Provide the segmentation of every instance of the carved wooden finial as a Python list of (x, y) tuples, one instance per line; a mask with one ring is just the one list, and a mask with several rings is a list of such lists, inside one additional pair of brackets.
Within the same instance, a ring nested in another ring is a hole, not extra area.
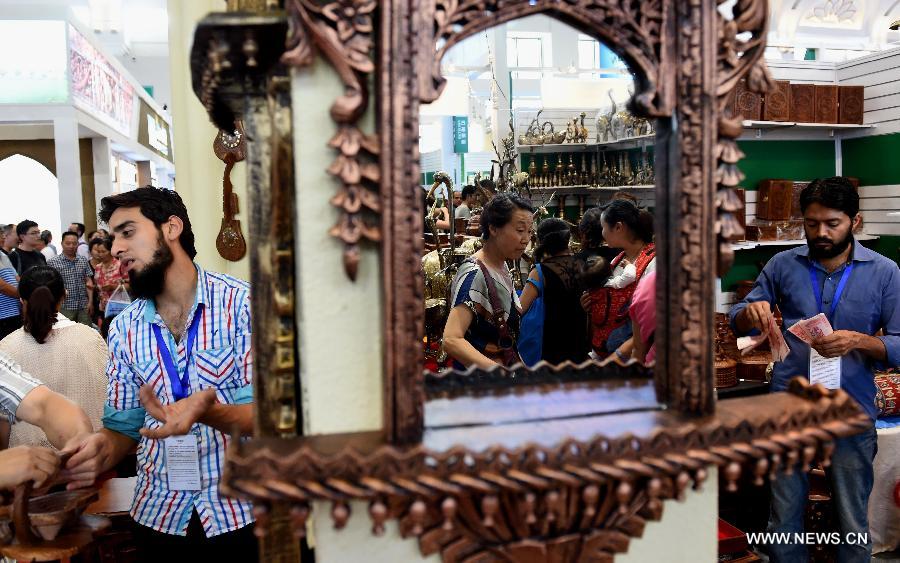
[(264, 504), (258, 503), (253, 505), (252, 511), (255, 521), (254, 529), (253, 533), (257, 538), (261, 538), (265, 536), (268, 530), (268, 526), (270, 522), (270, 514), (269, 507)]
[(619, 512), (624, 515), (627, 511), (627, 505), (632, 496), (633, 490), (632, 486), (627, 481), (622, 481), (616, 489), (616, 497), (619, 504)]
[(412, 523), (411, 532), (412, 535), (417, 537), (423, 534), (425, 518), (427, 514), (427, 505), (420, 499), (416, 499), (411, 505), (409, 511), (410, 518)]
[(581, 496), (585, 506), (584, 513), (585, 518), (591, 519), (596, 515), (596, 505), (599, 499), (599, 487), (593, 484), (584, 488)]
[(387, 507), (382, 500), (379, 499), (372, 502), (369, 507), (369, 513), (373, 522), (372, 531), (374, 535), (379, 536), (383, 535), (385, 531), (385, 522), (388, 516), (388, 512)]
[(545, 494), (546, 516), (546, 521), (551, 523), (556, 521), (557, 517), (558, 504), (560, 496), (558, 491), (552, 490)]
[(764, 477), (769, 467), (769, 463), (767, 459), (762, 455), (757, 461), (755, 465), (754, 476), (754, 480), (753, 482), (755, 486), (762, 486), (764, 483)]
[(441, 510), (444, 517), (442, 528), (446, 531), (452, 531), (454, 526), (453, 522), (455, 517), (458, 505), (456, 500), (452, 497), (448, 497), (441, 503)]
[(726, 488), (727, 491), (732, 493), (737, 491), (737, 480), (739, 479), (741, 472), (741, 466), (735, 462), (730, 462), (725, 469), (725, 475), (727, 483)]
[(705, 468), (701, 467), (696, 470), (694, 477), (694, 485), (693, 489), (696, 491), (702, 491), (702, 485), (706, 480), (708, 476), (708, 473)]
[(536, 504), (536, 494), (532, 492), (529, 492), (525, 494), (523, 503), (526, 516), (525, 521), (528, 525), (534, 525), (537, 521), (535, 512)]
[(777, 476), (781, 463), (781, 458), (777, 453), (773, 453), (770, 457), (770, 463), (769, 476), (770, 480), (776, 480)]
[(494, 517), (499, 508), (499, 502), (496, 495), (487, 495), (482, 498), (481, 505), (483, 516), (482, 524), (487, 528), (491, 528), (495, 526), (495, 522)]
[(301, 503), (291, 507), (290, 514), (294, 536), (299, 539), (306, 537), (306, 524), (310, 511), (308, 503)]
[(680, 471), (675, 480), (676, 496), (677, 501), (683, 501), (685, 491), (690, 483), (691, 479), (689, 473), (686, 471)]
[(331, 514), (334, 524), (334, 528), (339, 530), (345, 527), (350, 515), (350, 509), (348, 504), (341, 501), (333, 502)]

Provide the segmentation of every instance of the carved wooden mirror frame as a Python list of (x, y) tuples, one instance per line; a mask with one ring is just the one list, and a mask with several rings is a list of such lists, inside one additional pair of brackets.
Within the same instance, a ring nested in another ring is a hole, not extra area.
[[(766, 0), (738, 0), (731, 19), (719, 14), (717, 0), (285, 0), (283, 12), (211, 14), (199, 24), (191, 57), (195, 90), (218, 126), (227, 130), (240, 114), (247, 132), (257, 433), (249, 443), (232, 442), (221, 485), (228, 494), (253, 500), (260, 526), (279, 536), (291, 527), (302, 535), (312, 500), (330, 500), (336, 527), (346, 524), (352, 500), (367, 500), (374, 533), (382, 533), (387, 518), (400, 518), (402, 534), (418, 537), (422, 554), (440, 552), (446, 561), (533, 557), (542, 560), (610, 560), (641, 532), (646, 519), (660, 517), (663, 499), (679, 497), (690, 483), (702, 483), (708, 465), (722, 466), (729, 488), (737, 483), (743, 466), (750, 465), (755, 483), (783, 464), (829, 456), (832, 440), (868, 423), (848, 395), (794, 381), (789, 393), (728, 401), (728, 408), (716, 407), (713, 383), (713, 280), (731, 265), (730, 240), (741, 228), (732, 214), (742, 208), (732, 189), (740, 180), (738, 139), (742, 123), (726, 110), (727, 100), (741, 78), (762, 92), (770, 81), (762, 58), (767, 21)], [(657, 220), (662, 239), (658, 246), (658, 360), (654, 371), (657, 397), (670, 408), (645, 415), (646, 431), (634, 431), (625, 423), (584, 441), (566, 438), (550, 445), (431, 450), (421, 443), (425, 394), (422, 368), (423, 278), (415, 275), (423, 247), (417, 140), (419, 105), (436, 99), (441, 89), (440, 58), (449, 47), (481, 30), (531, 14), (548, 14), (596, 37), (618, 52), (637, 74), (633, 112), (657, 119)], [(330, 108), (338, 130), (329, 143), (336, 155), (328, 170), (341, 184), (332, 201), (338, 216), (331, 234), (341, 240), (347, 276), (357, 277), (359, 244), (381, 242), (384, 263), (385, 389), (385, 431), (327, 436), (294, 437), (299, 424), (293, 272), (293, 144), (288, 69), (307, 66), (319, 55), (332, 64), (346, 89)], [(369, 87), (375, 88), (376, 134), (364, 134), (358, 122), (370, 107)]]

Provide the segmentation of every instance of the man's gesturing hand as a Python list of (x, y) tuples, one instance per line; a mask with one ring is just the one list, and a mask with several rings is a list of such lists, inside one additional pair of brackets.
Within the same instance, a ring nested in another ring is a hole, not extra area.
[(175, 435), (184, 435), (190, 432), (192, 426), (199, 421), (201, 417), (205, 415), (210, 406), (216, 402), (216, 395), (214, 390), (210, 388), (204, 389), (174, 403), (166, 405), (161, 404), (151, 386), (145, 385), (140, 388), (140, 399), (147, 413), (164, 424), (158, 428), (141, 428), (140, 433), (147, 438), (160, 439)]

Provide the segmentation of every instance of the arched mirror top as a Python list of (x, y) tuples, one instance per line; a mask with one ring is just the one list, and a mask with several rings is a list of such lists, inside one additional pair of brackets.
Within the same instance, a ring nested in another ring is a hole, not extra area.
[(464, 40), (490, 28), (530, 16), (541, 15), (550, 16), (605, 43), (624, 60), (635, 76), (636, 91), (631, 103), (633, 112), (640, 116), (656, 117), (670, 115), (674, 104), (673, 76), (665, 76), (672, 52), (666, 49), (668, 29), (674, 22), (672, 0), (654, 0), (646, 2), (622, 2), (614, 0), (587, 0), (560, 2), (556, 0), (520, 0), (522, 1), (462, 2), (453, 1), (419, 2), (424, 22), (431, 21), (431, 36), (421, 38), (434, 46), (434, 53), (423, 50), (421, 54), (423, 67), (430, 68), (430, 83), (421, 85), (420, 100), (425, 104), (437, 99), (446, 83), (441, 72), (441, 60), (450, 49)]

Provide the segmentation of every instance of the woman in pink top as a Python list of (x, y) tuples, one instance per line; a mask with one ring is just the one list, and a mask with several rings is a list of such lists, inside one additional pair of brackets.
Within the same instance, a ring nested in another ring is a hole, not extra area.
[(644, 363), (649, 363), (655, 360), (655, 344), (654, 340), (656, 325), (656, 297), (655, 282), (656, 274), (655, 270), (645, 274), (640, 280), (633, 295), (629, 311), (632, 321), (634, 340), (633, 357)]

